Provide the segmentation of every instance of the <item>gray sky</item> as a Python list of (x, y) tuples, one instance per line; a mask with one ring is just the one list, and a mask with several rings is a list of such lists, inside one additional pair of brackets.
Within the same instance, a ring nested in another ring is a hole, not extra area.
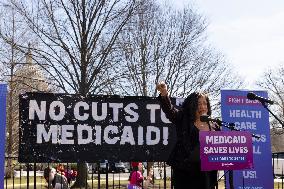
[(199, 10), (200, 13), (206, 17), (209, 23), (207, 33), (210, 44), (218, 49), (225, 55), (227, 59), (241, 75), (248, 84), (245, 88), (250, 89), (257, 89), (257, 87), (253, 84), (256, 79), (260, 77), (263, 72), (269, 68), (273, 68), (280, 64), (284, 65), (284, 0), (209, 0), (171, 0), (178, 7), (183, 7), (184, 4), (190, 3)]

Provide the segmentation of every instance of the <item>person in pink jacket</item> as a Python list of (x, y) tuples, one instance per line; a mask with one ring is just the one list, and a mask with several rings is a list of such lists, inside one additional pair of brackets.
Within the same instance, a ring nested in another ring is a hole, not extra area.
[(143, 166), (141, 162), (132, 162), (131, 164), (133, 169), (131, 173), (130, 174), (130, 185), (134, 185), (140, 187), (142, 187), (143, 177), (142, 173), (143, 169)]
[(152, 180), (153, 175), (153, 171), (151, 169), (149, 176), (147, 177), (146, 182), (142, 182), (144, 181), (143, 172), (143, 164), (140, 162), (132, 162), (131, 164), (133, 169), (131, 173), (130, 174), (129, 181), (130, 181), (128, 185), (128, 189), (140, 189), (144, 188), (144, 189), (148, 188), (149, 185)]

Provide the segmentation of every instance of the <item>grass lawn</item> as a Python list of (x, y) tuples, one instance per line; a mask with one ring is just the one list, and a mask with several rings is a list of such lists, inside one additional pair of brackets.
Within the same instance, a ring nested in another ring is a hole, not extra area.
[[(16, 178), (14, 180), (14, 184), (13, 183), (13, 179), (5, 179), (4, 182), (4, 189), (12, 189), (14, 185), (14, 188), (14, 189), (27, 188), (27, 181), (26, 177), (22, 177), (22, 179)], [(114, 183), (114, 188), (113, 185), (113, 181), (109, 179), (108, 186), (110, 189), (115, 188), (122, 188), (120, 189), (126, 188), (128, 181), (124, 180), (119, 181), (115, 180)], [(47, 188), (47, 184), (43, 178), (44, 177), (36, 177), (36, 188), (39, 189), (43, 189)], [(155, 180), (155, 184), (153, 188), (159, 189), (164, 187), (164, 181), (162, 180)], [(91, 188), (98, 188), (98, 180), (88, 180), (88, 183)], [(274, 185), (274, 189), (283, 188), (284, 189), (284, 184), (282, 188), (282, 184), (281, 182), (275, 182)], [(29, 182), (29, 188), (34, 188), (34, 177), (30, 177)], [(106, 181), (101, 179), (100, 184), (100, 188), (104, 189), (105, 187), (106, 189)], [(224, 189), (224, 183), (222, 179), (221, 183), (220, 181), (218, 187), (220, 189)], [(171, 188), (171, 184), (170, 181), (166, 181), (167, 188)]]

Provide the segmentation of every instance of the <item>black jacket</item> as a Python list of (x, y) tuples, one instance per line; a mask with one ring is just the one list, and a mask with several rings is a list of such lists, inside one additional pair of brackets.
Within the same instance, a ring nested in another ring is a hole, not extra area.
[(161, 107), (164, 112), (166, 116), (176, 127), (177, 141), (168, 159), (167, 164), (171, 165), (174, 168), (191, 172), (194, 174), (201, 171), (200, 158), (199, 130), (194, 126), (193, 120), (189, 120), (185, 112), (181, 110), (176, 109), (171, 103), (169, 96), (159, 96), (158, 98), (160, 102)]

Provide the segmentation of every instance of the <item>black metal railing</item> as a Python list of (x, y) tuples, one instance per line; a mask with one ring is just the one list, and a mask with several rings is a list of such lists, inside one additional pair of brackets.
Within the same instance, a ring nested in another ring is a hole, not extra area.
[[(76, 163), (18, 163), (17, 157), (6, 157), (5, 166), (5, 175), (4, 189), (15, 189), (22, 188), (20, 189), (41, 188), (49, 188), (51, 184), (47, 182), (43, 176), (44, 168), (48, 167), (52, 167), (56, 169), (57, 173), (65, 176), (68, 182), (68, 186), (72, 186), (76, 179), (76, 174), (73, 173), (77, 170)], [(129, 177), (131, 170), (130, 162), (124, 162), (125, 169), (116, 169), (108, 163), (106, 163), (106, 167), (102, 168), (99, 163), (95, 163), (87, 164), (88, 169), (85, 182), (87, 183), (89, 187), (93, 189), (98, 188), (98, 189), (103, 188), (117, 188), (121, 189), (125, 188), (129, 182)], [(173, 188), (171, 184), (171, 168), (164, 163), (159, 163), (155, 162), (154, 165), (154, 174), (152, 186), (151, 188)], [(145, 168), (143, 176), (147, 177), (146, 176), (147, 171)], [(11, 160), (11, 166), (8, 165), (8, 160)]]
[(277, 188), (280, 189), (280, 188), (283, 189), (284, 187), (284, 179), (283, 181), (284, 177), (283, 173), (284, 165), (284, 153), (276, 153), (272, 154), (272, 161), (273, 173), (273, 177), (277, 180), (276, 185)]
[[(18, 157), (6, 157), (5, 166), (5, 174), (4, 189), (39, 189), (49, 188), (52, 184), (47, 182), (43, 176), (44, 167), (52, 167), (57, 169), (57, 174), (64, 175), (67, 179), (69, 187), (73, 185), (76, 179), (77, 163), (18, 163)], [(106, 189), (110, 188), (115, 189), (115, 188), (122, 189), (127, 188), (127, 184), (129, 183), (129, 177), (131, 170), (130, 162), (124, 162), (125, 169), (121, 168), (117, 169), (110, 163), (106, 163), (104, 166), (99, 163), (93, 163), (87, 164), (88, 169), (85, 182), (92, 189)], [(173, 189), (172, 178), (172, 169), (164, 162), (155, 162), (153, 169), (153, 177), (149, 188), (163, 189)], [(283, 174), (284, 159), (282, 159), (277, 155), (274, 154), (272, 158), (273, 173), (275, 180), (275, 187), (284, 189), (283, 182), (284, 177)], [(218, 177), (222, 177), (215, 188), (220, 189), (225, 188), (223, 172), (219, 172)], [(145, 168), (143, 175), (146, 178), (147, 169)], [(8, 165), (8, 160), (10, 160), (11, 166)], [(282, 165), (281, 169), (278, 168)], [(245, 186), (245, 181), (243, 181), (243, 182)], [(147, 167), (145, 164), (144, 167)]]

